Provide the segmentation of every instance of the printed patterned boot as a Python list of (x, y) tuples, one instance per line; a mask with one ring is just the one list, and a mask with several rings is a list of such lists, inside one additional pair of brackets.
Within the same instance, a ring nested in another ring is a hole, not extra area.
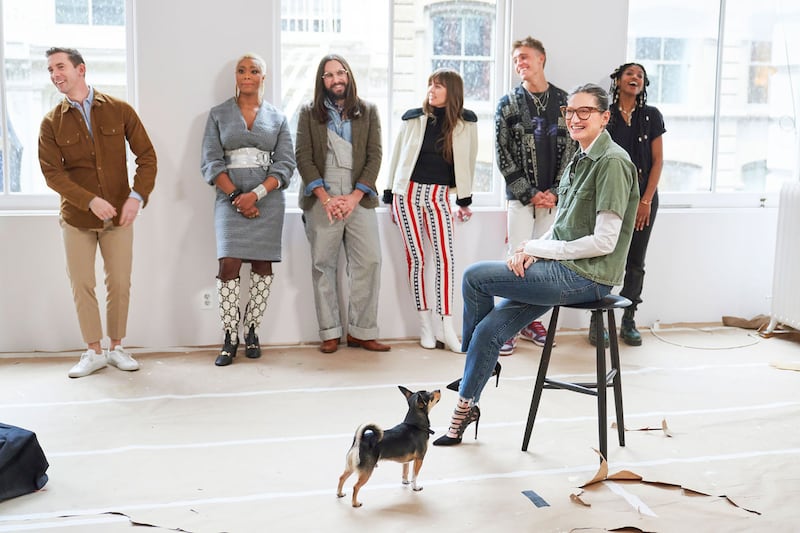
[(219, 303), (219, 311), (225, 337), (224, 343), (215, 362), (215, 366), (226, 366), (231, 364), (238, 348), (239, 306), (240, 284), (240, 280), (238, 277), (234, 279), (225, 281), (217, 279), (217, 284)]
[(261, 350), (257, 331), (261, 323), (267, 304), (268, 297), (269, 297), (274, 276), (273, 274), (265, 276), (259, 274), (251, 271), (250, 277), (249, 300), (245, 310), (244, 326), (246, 330), (245, 345), (245, 354), (247, 358), (255, 359), (261, 357)]

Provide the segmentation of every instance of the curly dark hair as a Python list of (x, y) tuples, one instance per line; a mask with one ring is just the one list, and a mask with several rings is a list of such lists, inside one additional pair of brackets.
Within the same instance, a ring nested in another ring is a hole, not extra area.
[(641, 93), (636, 98), (636, 107), (643, 108), (647, 101), (647, 92), (646, 88), (650, 82), (645, 67), (638, 63), (630, 62), (621, 65), (610, 74), (610, 77), (612, 81), (609, 90), (609, 92), (612, 98), (612, 105), (617, 105), (619, 98), (619, 88), (618, 84), (623, 74), (629, 67), (636, 66), (642, 70), (644, 77), (644, 87)]

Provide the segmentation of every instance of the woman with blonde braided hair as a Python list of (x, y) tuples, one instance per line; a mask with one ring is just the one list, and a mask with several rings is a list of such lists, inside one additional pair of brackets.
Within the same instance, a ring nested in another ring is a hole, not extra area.
[(626, 63), (617, 68), (610, 76), (612, 83), (609, 91), (612, 97), (611, 114), (607, 129), (615, 142), (627, 151), (638, 172), (640, 199), (636, 214), (635, 227), (627, 258), (623, 287), (620, 294), (634, 302), (624, 312), (619, 335), (627, 345), (638, 346), (643, 342), (636, 327), (634, 316), (641, 299), (645, 269), (645, 256), (658, 206), (657, 188), (663, 167), (663, 150), (662, 135), (666, 132), (663, 117), (657, 108), (647, 105), (647, 93), (646, 88), (649, 84), (645, 68), (637, 63)]

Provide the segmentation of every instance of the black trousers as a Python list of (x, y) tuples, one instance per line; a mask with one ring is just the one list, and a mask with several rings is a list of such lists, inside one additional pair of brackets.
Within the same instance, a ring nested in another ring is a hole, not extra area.
[(641, 296), (645, 273), (645, 258), (648, 245), (658, 209), (659, 201), (657, 191), (652, 200), (651, 205), (650, 224), (641, 230), (634, 230), (627, 258), (623, 287), (619, 294), (632, 301), (632, 305), (628, 308), (632, 311), (635, 311), (640, 303), (642, 303)]

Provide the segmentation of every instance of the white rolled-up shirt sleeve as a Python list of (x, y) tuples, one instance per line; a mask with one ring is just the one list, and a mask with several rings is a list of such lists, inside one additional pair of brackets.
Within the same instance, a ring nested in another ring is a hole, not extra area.
[(621, 216), (612, 211), (599, 211), (596, 216), (594, 233), (572, 241), (552, 240), (552, 229), (540, 238), (527, 241), (524, 247), (524, 253), (540, 259), (564, 260), (596, 257), (609, 254), (615, 249), (620, 233), (623, 220)]

